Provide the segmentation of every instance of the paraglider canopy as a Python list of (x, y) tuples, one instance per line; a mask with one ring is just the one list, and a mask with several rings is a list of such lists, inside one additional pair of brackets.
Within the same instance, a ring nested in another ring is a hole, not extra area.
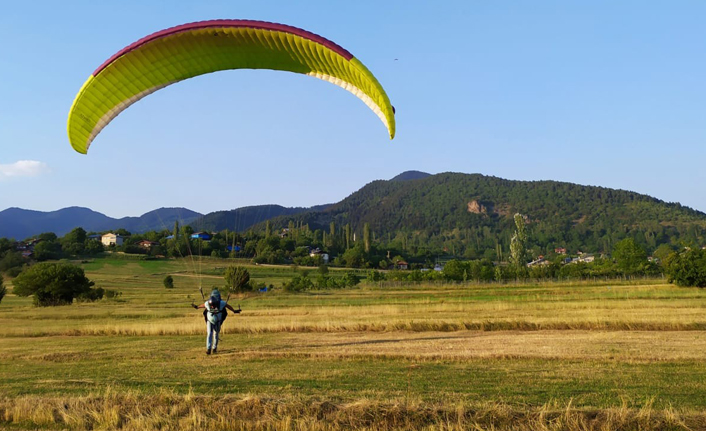
[(338, 85), (360, 98), (382, 121), (388, 130), (391, 140), (395, 134), (394, 110), (384, 89), (370, 71), (351, 53), (329, 40), (305, 30), (281, 24), (248, 20), (212, 20), (180, 25), (151, 34), (120, 50), (97, 68), (84, 84), (75, 98), (68, 117), (68, 134), (71, 145), (77, 151), (85, 154), (93, 140), (110, 121), (138, 100), (164, 87), (189, 78), (216, 71), (232, 69), (263, 69), (280, 70), (309, 75)]

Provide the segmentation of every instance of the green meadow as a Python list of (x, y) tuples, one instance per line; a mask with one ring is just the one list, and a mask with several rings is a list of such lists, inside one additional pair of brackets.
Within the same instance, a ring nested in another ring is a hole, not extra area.
[[(203, 315), (189, 306), (201, 301), (200, 286), (206, 292), (223, 285), (222, 271), (234, 261), (217, 259), (141, 260), (110, 258), (79, 262), (95, 285), (120, 292), (118, 297), (60, 307), (33, 308), (31, 299), (7, 295), (0, 305), (0, 429), (280, 429), (303, 430), (346, 429), (447, 429), (698, 429), (706, 426), (706, 291), (676, 287), (661, 280), (507, 284), (426, 284), (406, 286), (364, 283), (349, 289), (285, 293), (280, 286), (304, 268), (247, 265), (253, 281), (276, 286), (271, 291), (231, 297), (231, 304), (244, 310), (226, 320), (218, 354), (206, 356)], [(165, 289), (162, 282), (166, 275), (173, 275), (175, 289)], [(345, 270), (330, 270), (331, 276), (343, 276)], [(309, 276), (315, 280), (317, 269), (310, 269)]]

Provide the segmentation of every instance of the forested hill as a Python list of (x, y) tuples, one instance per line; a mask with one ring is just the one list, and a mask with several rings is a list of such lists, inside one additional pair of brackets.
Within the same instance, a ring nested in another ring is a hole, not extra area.
[(497, 249), (498, 241), (506, 251), (513, 231), (512, 216), (518, 212), (526, 216), (533, 245), (537, 252), (552, 250), (557, 247), (593, 252), (610, 251), (613, 244), (629, 235), (651, 251), (662, 243), (705, 243), (706, 214), (677, 204), (664, 202), (649, 196), (627, 191), (552, 181), (515, 181), (477, 174), (444, 173), (406, 181), (374, 181), (323, 212), (310, 212), (294, 217), (280, 217), (273, 220), (275, 227), (285, 226), (292, 220), (306, 224), (312, 229), (329, 230), (331, 221), (340, 226), (349, 223), (354, 232), (362, 232), (364, 223), (369, 223), (377, 238), (404, 241), (420, 247), (445, 248), (457, 255), (478, 256), (488, 249)]
[(297, 207), (291, 208), (278, 205), (263, 205), (244, 207), (226, 211), (219, 211), (207, 214), (202, 218), (195, 221), (190, 225), (196, 230), (220, 231), (225, 229), (242, 232), (254, 225), (268, 219), (280, 216), (291, 216), (306, 212), (315, 212), (322, 211), (330, 207), (330, 204), (305, 208), (303, 207)]

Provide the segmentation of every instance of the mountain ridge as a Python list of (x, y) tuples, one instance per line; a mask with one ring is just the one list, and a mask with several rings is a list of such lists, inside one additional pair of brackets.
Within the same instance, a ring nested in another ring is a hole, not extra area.
[(81, 227), (88, 231), (98, 231), (115, 230), (122, 228), (132, 232), (142, 232), (152, 230), (170, 229), (175, 220), (187, 225), (202, 214), (185, 208), (173, 207), (169, 208), (163, 207), (145, 213), (138, 217), (125, 217), (116, 219), (86, 207), (72, 206), (48, 212), (24, 209), (17, 207), (10, 207), (0, 212), (0, 237), (23, 239), (45, 232), (53, 232), (59, 236), (63, 236), (74, 228)]

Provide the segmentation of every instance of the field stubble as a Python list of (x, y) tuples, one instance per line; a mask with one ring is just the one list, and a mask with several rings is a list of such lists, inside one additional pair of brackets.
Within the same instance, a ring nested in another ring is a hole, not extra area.
[(165, 391), (155, 395), (123, 393), (119, 394), (109, 391), (104, 394), (93, 394), (78, 398), (57, 398), (28, 396), (9, 402), (0, 398), (0, 416), (6, 423), (20, 426), (27, 424), (47, 429), (66, 428), (76, 430), (100, 429), (143, 430), (204, 430), (224, 431), (239, 430), (322, 431), (351, 429), (376, 431), (399, 430), (456, 431), (468, 430), (565, 431), (622, 430), (679, 430), (702, 429), (706, 426), (706, 417), (703, 413), (678, 411), (671, 408), (655, 409), (648, 405), (641, 408), (632, 408), (625, 403), (620, 406), (601, 410), (573, 408), (571, 404), (548, 403), (538, 407), (520, 410), (506, 404), (489, 402), (476, 405), (442, 405), (411, 403), (405, 401), (381, 403), (373, 400), (360, 399), (354, 402), (345, 402), (302, 397), (279, 398), (253, 395), (234, 397), (213, 397), (190, 394), (180, 395)]

